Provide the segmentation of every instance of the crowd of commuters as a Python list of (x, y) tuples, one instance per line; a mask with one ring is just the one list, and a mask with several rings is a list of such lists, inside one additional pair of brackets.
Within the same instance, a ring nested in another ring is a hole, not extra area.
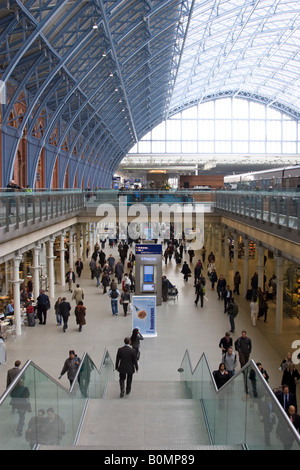
[[(238, 271), (234, 274), (233, 290), (222, 273), (217, 275), (214, 252), (207, 254), (204, 246), (197, 261), (194, 251), (189, 248), (184, 241), (179, 244), (169, 239), (163, 257), (165, 264), (170, 263), (174, 258), (176, 265), (180, 264), (184, 282), (188, 284), (189, 278), (193, 283), (195, 295), (194, 305), (204, 309), (207, 289), (215, 293), (224, 314), (228, 315), (230, 329), (219, 342), (221, 353), (221, 362), (213, 374), (217, 389), (221, 388), (235, 375), (238, 364), (242, 369), (251, 358), (252, 342), (246, 331), (242, 331), (233, 344), (231, 334), (235, 332), (235, 319), (238, 314), (238, 303), (233, 296), (240, 296), (241, 275)], [(66, 332), (72, 307), (71, 303), (75, 302), (74, 311), (76, 323), (80, 332), (86, 323), (86, 308), (84, 304), (84, 291), (76, 279), (80, 278), (84, 269), (89, 269), (89, 276), (95, 287), (110, 297), (112, 316), (118, 316), (118, 306), (122, 305), (124, 317), (128, 315), (128, 307), (135, 288), (134, 269), (135, 258), (127, 241), (118, 243), (118, 255), (117, 259), (110, 251), (108, 255), (105, 249), (105, 240), (95, 245), (88, 263), (83, 264), (80, 258), (75, 262), (76, 274), (70, 268), (66, 276), (67, 286), (72, 295), (71, 301), (59, 296), (54, 306), (57, 324)], [(118, 349), (115, 367), (119, 373), (120, 397), (131, 392), (133, 373), (139, 371), (140, 341), (144, 339), (138, 330), (134, 329), (131, 336), (125, 338), (123, 347)], [(300, 418), (297, 412), (296, 385), (300, 377), (289, 353), (280, 366), (283, 373), (280, 389), (276, 392), (279, 402), (299, 432)], [(249, 298), (250, 317), (254, 327), (259, 317), (263, 317), (267, 321), (268, 302), (272, 297), (258, 287), (256, 272), (251, 279), (251, 299)], [(60, 377), (66, 373), (72, 386), (80, 361), (74, 351), (70, 351), (70, 357), (65, 361)], [(42, 290), (37, 300), (37, 312), (41, 324), (46, 324), (47, 312), (50, 307), (49, 297)], [(245, 386), (245, 392), (252, 394), (253, 398), (259, 398), (258, 376), (253, 368), (248, 375), (250, 387)], [(262, 378), (268, 382), (269, 376), (262, 363), (256, 362), (257, 368)], [(163, 275), (162, 284), (163, 300), (167, 300), (166, 294), (169, 283), (167, 277)], [(182, 260), (186, 253), (190, 262)], [(41, 410), (40, 418), (45, 419)], [(274, 276), (268, 283), (274, 282)], [(89, 254), (89, 246), (86, 253)]]

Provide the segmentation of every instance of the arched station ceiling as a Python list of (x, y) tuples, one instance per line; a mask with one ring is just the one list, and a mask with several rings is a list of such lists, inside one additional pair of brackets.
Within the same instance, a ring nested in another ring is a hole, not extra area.
[[(300, 2), (284, 0), (96, 0), (0, 0), (0, 78), (6, 86), (6, 103), (1, 106), (1, 130), (7, 137), (3, 150), (4, 162), (10, 172), (21, 139), (25, 136), (32, 156), (30, 173), (33, 183), (39, 156), (43, 147), (56, 144), (56, 155), (64, 154), (72, 166), (73, 175), (82, 166), (81, 172), (98, 184), (107, 183), (123, 158), (137, 141), (159, 123), (183, 109), (199, 102), (226, 96), (239, 96), (264, 103), (286, 112), (297, 120), (300, 114)], [(47, 163), (49, 173), (53, 172), (54, 158)]]

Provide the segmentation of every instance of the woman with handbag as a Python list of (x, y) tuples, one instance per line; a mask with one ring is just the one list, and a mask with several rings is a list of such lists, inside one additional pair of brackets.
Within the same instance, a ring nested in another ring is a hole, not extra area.
[(123, 292), (122, 292), (120, 300), (120, 304), (123, 306), (124, 316), (127, 316), (128, 306), (130, 302), (130, 294), (127, 289), (126, 286)]
[(135, 350), (136, 354), (137, 361), (139, 360), (140, 356), (140, 340), (142, 340), (144, 339), (140, 332), (138, 328), (134, 328), (132, 332), (132, 334), (130, 338), (130, 343), (133, 349)]

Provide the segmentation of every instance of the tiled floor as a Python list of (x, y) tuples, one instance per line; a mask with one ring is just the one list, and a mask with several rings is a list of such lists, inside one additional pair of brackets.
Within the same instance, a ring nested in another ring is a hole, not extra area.
[[(135, 381), (169, 381), (178, 380), (178, 368), (187, 348), (190, 352), (193, 368), (196, 364), (202, 353), (206, 353), (212, 369), (217, 369), (222, 357), (218, 345), (220, 339), (229, 328), (228, 316), (223, 314), (223, 303), (217, 300), (217, 294), (207, 284), (206, 299), (203, 309), (194, 305), (194, 291), (192, 278), (185, 283), (178, 267), (173, 259), (163, 270), (172, 282), (176, 284), (179, 290), (178, 301), (170, 300), (157, 308), (157, 337), (144, 339), (141, 346), (140, 371), (134, 376), (133, 388)], [(82, 332), (78, 332), (73, 311), (69, 321), (69, 330), (65, 333), (57, 326), (53, 308), (49, 311), (47, 325), (37, 325), (33, 328), (23, 326), (21, 336), (8, 338), (6, 342), (8, 357), (7, 364), (0, 366), (0, 388), (1, 394), (5, 389), (7, 370), (12, 367), (16, 359), (20, 359), (23, 365), (29, 358), (41, 368), (57, 379), (70, 349), (75, 349), (80, 357), (84, 351), (89, 353), (96, 365), (100, 366), (102, 356), (106, 346), (114, 361), (117, 348), (123, 345), (123, 338), (132, 332), (132, 316), (124, 317), (120, 305), (118, 317), (112, 317), (109, 298), (96, 287), (96, 281), (91, 281), (87, 260), (79, 283), (85, 290), (85, 304), (87, 308), (87, 323)], [(235, 340), (242, 329), (246, 329), (253, 342), (252, 358), (256, 361), (260, 361), (269, 374), (271, 387), (277, 386), (281, 380), (281, 373), (278, 369), (281, 361), (291, 349), (292, 341), (300, 338), (299, 320), (284, 319), (283, 335), (275, 335), (275, 305), (270, 302), (269, 307), (268, 323), (259, 320), (256, 328), (251, 326), (249, 303), (240, 295), (237, 300), (239, 305), (239, 314), (236, 320), (236, 332), (232, 335)], [(67, 289), (55, 284), (55, 297), (64, 294), (71, 302), (75, 306)], [(270, 259), (267, 264), (267, 279), (274, 273)], [(250, 274), (255, 271), (255, 260), (251, 260)], [(238, 260), (238, 268), (243, 274), (243, 260)], [(226, 279), (231, 282), (233, 276), (232, 267)], [(61, 379), (62, 384), (68, 387), (67, 377)], [(217, 260), (217, 272), (220, 274)], [(118, 253), (115, 248), (112, 253)]]

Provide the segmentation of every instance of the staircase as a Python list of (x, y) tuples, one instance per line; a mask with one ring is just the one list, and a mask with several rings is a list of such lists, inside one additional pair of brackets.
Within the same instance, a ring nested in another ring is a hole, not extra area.
[[(141, 382), (134, 380), (131, 394), (121, 399), (118, 380), (109, 383), (105, 399), (90, 399), (77, 444), (73, 449), (84, 450), (157, 450), (161, 449), (170, 450), (188, 450), (217, 449), (224, 450), (241, 449), (241, 446), (210, 446), (208, 435), (200, 401), (186, 398), (184, 382)], [(39, 450), (44, 450), (47, 446), (41, 446)]]

